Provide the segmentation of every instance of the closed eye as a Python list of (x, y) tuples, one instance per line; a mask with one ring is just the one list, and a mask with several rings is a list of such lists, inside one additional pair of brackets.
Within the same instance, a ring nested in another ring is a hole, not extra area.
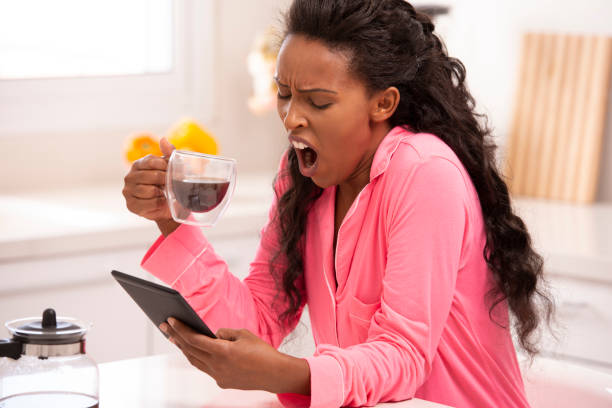
[[(332, 105), (332, 103), (329, 103), (321, 105), (316, 104), (313, 100), (309, 98), (309, 101), (310, 105), (314, 107), (315, 109), (322, 110), (326, 109)], [(278, 99), (285, 100), (286, 100), (290, 99), (292, 95), (290, 94), (284, 95), (279, 92), (277, 94)]]
[(322, 104), (324, 105), (319, 105), (315, 104), (311, 99), (310, 104), (317, 109), (322, 110), (323, 110), (327, 108), (332, 105), (332, 103)]

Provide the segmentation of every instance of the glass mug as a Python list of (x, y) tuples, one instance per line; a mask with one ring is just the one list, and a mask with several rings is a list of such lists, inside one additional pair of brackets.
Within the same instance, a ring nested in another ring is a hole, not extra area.
[(214, 226), (227, 208), (234, 191), (236, 179), (236, 163), (234, 159), (188, 151), (174, 150), (170, 157), (167, 168), (165, 193), (172, 217), (176, 222), (199, 226)]

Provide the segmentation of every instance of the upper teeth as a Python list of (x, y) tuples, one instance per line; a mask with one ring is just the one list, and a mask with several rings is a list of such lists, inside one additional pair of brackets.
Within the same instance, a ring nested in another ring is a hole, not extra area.
[(303, 143), (295, 141), (292, 141), (292, 144), (295, 148), (300, 149), (305, 149), (307, 146)]

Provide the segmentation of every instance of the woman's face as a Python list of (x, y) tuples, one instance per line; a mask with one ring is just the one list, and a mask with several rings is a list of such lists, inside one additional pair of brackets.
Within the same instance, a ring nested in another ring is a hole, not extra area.
[(373, 102), (363, 83), (349, 73), (347, 56), (340, 52), (331, 50), (321, 42), (298, 35), (289, 35), (285, 40), (280, 50), (275, 78), (278, 85), (278, 113), (288, 133), (288, 137), (296, 151), (300, 165), (300, 172), (306, 177), (310, 177), (316, 185), (323, 188), (347, 182), (366, 173), (368, 177), (371, 160), (380, 140), (374, 140), (370, 127), (370, 114)]

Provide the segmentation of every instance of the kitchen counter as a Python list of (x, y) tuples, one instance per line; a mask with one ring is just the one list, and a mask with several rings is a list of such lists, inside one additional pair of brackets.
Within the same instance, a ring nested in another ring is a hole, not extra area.
[[(31, 193), (16, 195), (0, 195), (0, 263), (71, 253), (75, 254), (116, 248), (143, 247), (152, 243), (159, 233), (154, 223), (134, 215), (127, 210), (121, 193), (122, 184), (67, 190)], [(612, 204), (577, 205), (558, 202), (520, 198), (514, 201), (515, 207), (528, 226), (538, 250), (545, 257), (547, 273), (603, 282), (612, 283)], [(273, 175), (268, 173), (239, 175), (235, 195), (226, 213), (214, 228), (206, 228), (206, 236), (212, 239), (218, 236), (229, 237), (250, 234), (257, 234), (266, 221), (269, 207), (273, 196), (272, 185)]]
[[(182, 354), (176, 353), (100, 364), (100, 407), (105, 408), (141, 407), (156, 408), (168, 407), (193, 408), (207, 407), (212, 408), (240, 408), (244, 407), (255, 408), (282, 408), (275, 395), (264, 391), (245, 391), (219, 388), (212, 378), (192, 367)], [(381, 408), (435, 408), (445, 406), (415, 398), (411, 400), (400, 402), (375, 405)]]
[[(89, 350), (101, 361), (112, 361), (139, 356), (164, 353), (169, 347), (153, 326), (109, 276), (109, 270), (116, 269), (150, 279), (138, 266), (142, 256), (158, 235), (156, 225), (129, 212), (121, 194), (121, 184), (92, 187), (94, 188), (41, 192), (16, 195), (0, 195), (0, 277), (4, 282), (0, 291), (0, 322), (28, 315), (37, 315), (46, 307), (53, 306), (64, 314), (85, 318), (96, 324), (89, 338)], [(519, 199), (514, 202), (516, 209), (528, 225), (536, 246), (545, 259), (545, 270), (556, 292), (559, 317), (567, 331), (561, 347), (552, 342), (545, 350), (555, 355), (607, 365), (612, 359), (609, 346), (610, 292), (612, 281), (612, 204), (583, 206), (535, 200)], [(205, 229), (205, 234), (227, 262), (231, 271), (239, 278), (246, 276), (257, 245), (259, 231), (265, 223), (272, 196), (272, 174), (244, 174), (238, 177), (236, 192), (227, 212), (215, 227)], [(314, 348), (311, 336), (304, 336), (305, 340), (286, 352), (302, 356), (311, 355)], [(132, 330), (130, 338), (118, 343), (108, 344), (109, 334)], [(117, 296), (109, 307), (102, 307), (108, 299)], [(125, 318), (116, 321), (118, 313)]]
[(551, 201), (521, 198), (514, 200), (515, 208), (528, 227), (537, 250), (542, 254), (545, 260), (545, 271), (550, 274), (612, 284), (612, 203), (597, 203), (589, 205), (582, 205)]
[[(85, 188), (24, 193), (12, 195), (0, 195), (0, 262), (16, 261), (35, 258), (113, 249), (120, 249), (150, 245), (159, 234), (155, 223), (135, 215), (127, 210), (122, 192), (123, 185), (119, 183)], [(273, 197), (272, 182), (274, 175), (264, 173), (239, 176), (233, 198), (226, 212), (214, 228), (206, 228), (206, 235), (210, 238), (258, 233), (266, 221), (268, 209)]]

